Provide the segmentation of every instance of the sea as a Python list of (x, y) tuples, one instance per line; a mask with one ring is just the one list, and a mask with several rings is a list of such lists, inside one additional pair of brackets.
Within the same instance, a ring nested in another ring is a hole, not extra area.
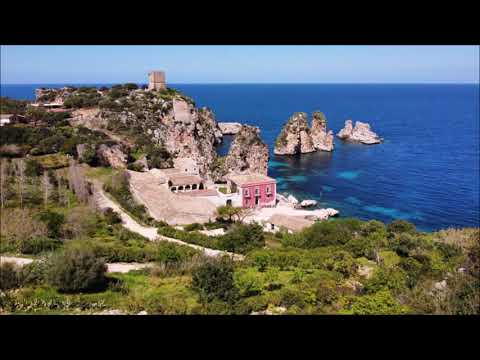
[[(450, 227), (480, 227), (480, 173), (479, 84), (217, 84), (169, 84), (195, 99), (197, 106), (207, 106), (213, 110), (218, 121), (240, 122), (260, 127), (262, 138), (270, 148), (269, 175), (277, 179), (278, 192), (292, 194), (299, 199), (313, 199), (318, 201), (320, 207), (331, 207), (340, 211), (340, 216), (380, 220), (387, 223), (397, 219), (411, 221), (422, 231), (433, 231)], [(377, 145), (352, 144), (336, 139), (334, 152), (318, 152), (293, 156), (277, 156), (273, 154), (273, 144), (285, 121), (295, 112), (307, 112), (311, 120), (311, 112), (319, 110), (327, 116), (328, 128), (337, 133), (344, 125), (345, 120), (368, 122), (374, 131), (384, 138), (384, 143)], [(34, 90), (38, 87), (61, 87), (69, 84), (49, 84), (5, 85), (1, 84), (1, 95), (17, 99), (34, 99)], [(232, 137), (227, 137), (225, 143), (217, 149), (220, 154), (226, 154)], [(110, 84), (94, 84), (98, 86), (107, 86)]]

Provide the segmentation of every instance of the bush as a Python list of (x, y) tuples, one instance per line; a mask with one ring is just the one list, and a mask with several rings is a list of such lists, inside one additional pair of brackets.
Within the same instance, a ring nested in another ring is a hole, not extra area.
[(246, 225), (242, 224), (235, 224), (231, 230), (220, 238), (220, 247), (225, 250), (233, 252), (243, 253), (244, 254), (256, 248), (261, 248), (265, 246), (265, 239), (262, 226), (258, 224), (250, 224)]
[(238, 288), (240, 296), (245, 297), (253, 296), (258, 295), (262, 292), (263, 284), (259, 276), (260, 274), (255, 271), (255, 269), (249, 268), (245, 269), (241, 269), (235, 272), (234, 277), (235, 286)]
[(60, 232), (61, 228), (65, 221), (64, 215), (50, 210), (42, 211), (38, 216), (39, 220), (43, 222), (47, 227), (48, 231), (48, 235), (53, 238), (56, 238), (60, 236)]
[(400, 304), (392, 295), (388, 290), (383, 290), (373, 294), (354, 298), (349, 309), (341, 312), (345, 314), (364, 315), (389, 315), (404, 314), (408, 312), (408, 308)]
[(7, 290), (20, 287), (22, 283), (21, 275), (20, 270), (14, 263), (8, 262), (2, 262), (0, 265), (0, 290)]
[(415, 233), (416, 229), (415, 225), (407, 221), (403, 220), (396, 220), (387, 225), (387, 231), (390, 233), (400, 234), (401, 233)]
[(285, 245), (303, 248), (313, 248), (331, 245), (341, 245), (345, 244), (352, 239), (355, 234), (360, 231), (362, 222), (356, 219), (343, 219), (341, 220), (335, 220), (318, 222), (296, 234), (289, 235), (285, 235), (282, 241)]
[(224, 258), (220, 260), (212, 260), (198, 267), (194, 272), (192, 278), (192, 287), (199, 292), (201, 302), (211, 302), (215, 300), (225, 301), (231, 303), (235, 302), (238, 297), (238, 293), (234, 281), (234, 268), (232, 262)]
[(51, 238), (43, 236), (34, 236), (30, 238), (25, 240), (20, 243), (20, 252), (24, 254), (31, 254), (35, 255), (44, 252), (48, 251), (52, 251), (56, 249), (62, 244), (60, 240)]
[(105, 274), (107, 269), (103, 258), (97, 258), (91, 249), (70, 248), (52, 257), (47, 275), (48, 283), (60, 291), (68, 293), (97, 290), (103, 288), (106, 284)]
[(407, 284), (407, 280), (406, 273), (402, 269), (394, 268), (384, 269), (386, 268), (380, 268), (375, 272), (374, 276), (365, 282), (364, 292), (368, 294), (375, 293), (382, 290), (389, 290), (395, 292), (400, 292), (406, 288)]
[(186, 225), (182, 228), (184, 228), (184, 230), (188, 232), (198, 230), (203, 230), (203, 225), (198, 223), (194, 223)]
[(111, 208), (107, 208), (103, 213), (104, 216), (107, 223), (111, 225), (120, 224), (122, 223), (122, 220), (120, 215), (112, 209)]
[(21, 270), (23, 283), (25, 285), (37, 285), (42, 283), (45, 281), (48, 268), (48, 264), (44, 261), (35, 261), (31, 263), (23, 266)]
[(40, 163), (33, 159), (27, 159), (25, 163), (26, 166), (25, 171), (25, 175), (32, 177), (40, 176), (43, 172), (43, 168)]

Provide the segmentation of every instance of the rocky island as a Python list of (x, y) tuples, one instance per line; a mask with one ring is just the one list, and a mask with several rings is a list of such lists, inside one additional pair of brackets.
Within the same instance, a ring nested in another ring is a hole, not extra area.
[(359, 142), (366, 145), (382, 143), (383, 139), (379, 137), (376, 133), (372, 131), (369, 124), (358, 121), (356, 121), (354, 128), (351, 120), (345, 120), (345, 126), (337, 135), (337, 137), (343, 140), (355, 142)]
[(333, 133), (330, 131), (327, 132), (327, 123), (324, 114), (320, 112), (313, 112), (312, 126), (311, 130), (308, 125), (307, 114), (303, 112), (297, 112), (292, 115), (285, 124), (276, 140), (274, 151), (275, 155), (293, 155), (301, 153), (310, 153), (318, 150), (325, 151), (332, 151), (334, 147), (333, 142)]

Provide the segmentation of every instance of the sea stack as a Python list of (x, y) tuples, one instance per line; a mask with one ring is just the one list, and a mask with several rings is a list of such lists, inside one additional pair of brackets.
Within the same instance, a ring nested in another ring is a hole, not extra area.
[(275, 155), (294, 155), (300, 153), (310, 153), (318, 150), (325, 151), (332, 151), (334, 146), (333, 143), (333, 133), (327, 130), (327, 126), (326, 119), (323, 113), (317, 111), (313, 113), (312, 128), (310, 129), (308, 125), (307, 114), (303, 112), (294, 113), (285, 124), (276, 140), (274, 151)]
[(312, 114), (313, 118), (312, 120), (311, 135), (314, 147), (318, 150), (331, 152), (334, 148), (333, 140), (334, 138), (332, 130), (327, 131), (327, 123), (325, 115), (321, 112), (317, 111)]
[(251, 174), (255, 173), (267, 175), (269, 155), (268, 146), (261, 140), (259, 128), (246, 125), (242, 125), (241, 129), (235, 136), (232, 142), (228, 153), (224, 161), (224, 168), (227, 172), (231, 172), (239, 174)]
[(358, 121), (356, 121), (354, 128), (351, 120), (346, 120), (344, 128), (340, 131), (337, 135), (340, 139), (349, 141), (358, 142), (365, 144), (376, 144), (381, 143), (383, 139), (379, 137), (376, 133), (372, 131), (369, 124)]

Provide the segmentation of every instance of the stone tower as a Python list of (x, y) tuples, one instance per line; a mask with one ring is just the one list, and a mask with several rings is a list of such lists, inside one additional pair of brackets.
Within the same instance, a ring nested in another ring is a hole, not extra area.
[(165, 78), (165, 73), (161, 71), (153, 71), (148, 74), (149, 76), (149, 82), (148, 89), (151, 90), (162, 90), (166, 89)]

